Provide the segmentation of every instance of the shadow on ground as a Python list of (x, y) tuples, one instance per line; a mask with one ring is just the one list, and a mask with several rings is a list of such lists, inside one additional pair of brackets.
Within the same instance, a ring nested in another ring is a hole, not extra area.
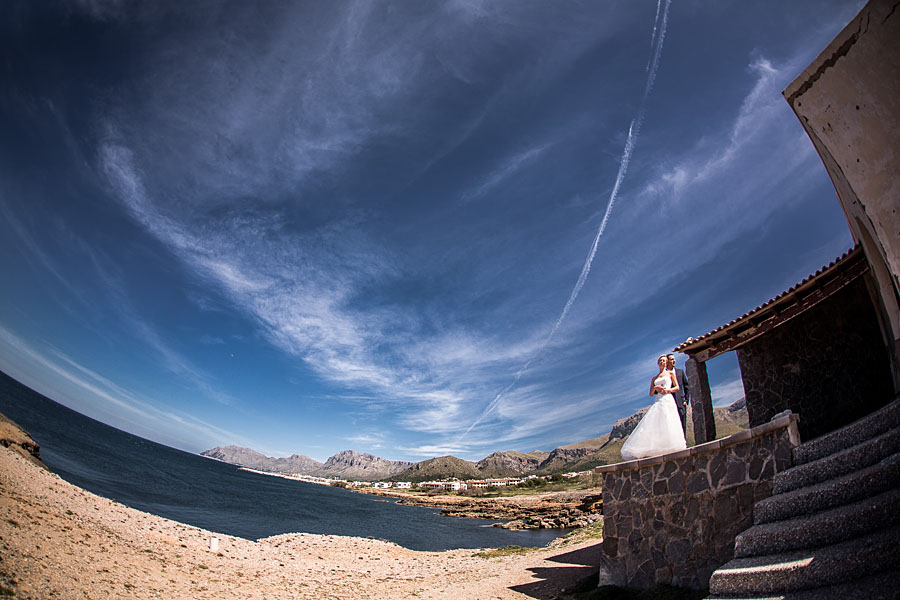
[(546, 561), (560, 563), (559, 567), (536, 567), (529, 569), (539, 581), (508, 588), (538, 600), (701, 600), (708, 595), (708, 591), (679, 588), (665, 585), (659, 585), (647, 590), (639, 590), (614, 586), (605, 586), (598, 588), (599, 571), (602, 560), (602, 544), (599, 542), (591, 546), (549, 557)]
[(539, 600), (552, 600), (559, 597), (562, 590), (573, 590), (577, 588), (579, 583), (594, 576), (596, 587), (596, 575), (598, 571), (602, 553), (602, 545), (599, 541), (597, 544), (576, 550), (559, 554), (545, 560), (561, 564), (557, 567), (536, 567), (529, 569), (539, 581), (509, 587), (513, 590)]

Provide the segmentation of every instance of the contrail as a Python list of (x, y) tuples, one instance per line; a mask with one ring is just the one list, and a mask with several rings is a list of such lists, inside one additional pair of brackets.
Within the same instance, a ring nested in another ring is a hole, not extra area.
[[(668, 13), (671, 0), (666, 0), (660, 25), (660, 8), (663, 0), (658, 0), (657, 12), (651, 39), (652, 57), (648, 64), (650, 68), (636, 116), (630, 124), (618, 172), (604, 216), (593, 242), (578, 279), (562, 311), (545, 340), (532, 356), (515, 374), (512, 382), (499, 392), (473, 423), (457, 439), (455, 443), (460, 441), (489, 414), (494, 410), (504, 395), (517, 384), (523, 374), (548, 345), (566, 317), (587, 280), (600, 240), (606, 229), (612, 209), (623, 181), (645, 116), (646, 102), (655, 81), (667, 26)], [(659, 28), (657, 37), (657, 23)]]
[(651, 55), (645, 68), (646, 71), (650, 69), (653, 53), (654, 45), (656, 42), (656, 35), (658, 27), (659, 21), (660, 11), (662, 0), (658, 0), (656, 13), (654, 21), (654, 25), (653, 30), (651, 36), (651, 41), (650, 45)]

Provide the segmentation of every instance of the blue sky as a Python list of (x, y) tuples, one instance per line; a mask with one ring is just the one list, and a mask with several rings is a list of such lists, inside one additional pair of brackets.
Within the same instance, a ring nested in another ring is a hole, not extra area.
[[(861, 2), (397, 2), (198, 3), (83, 0), (57, 3), (5, 2), (0, 10), (3, 68), (0, 90), (0, 369), (53, 399), (116, 427), (192, 452), (235, 442), (276, 456), (297, 452), (321, 460), (346, 447), (393, 459), (418, 460), (447, 453), (476, 461), (492, 451), (545, 449), (605, 434), (616, 420), (644, 406), (657, 355), (745, 313), (829, 262), (853, 244), (824, 166), (780, 93), (861, 8)], [(724, 405), (742, 395), (736, 360), (728, 354), (710, 363), (714, 400)]]

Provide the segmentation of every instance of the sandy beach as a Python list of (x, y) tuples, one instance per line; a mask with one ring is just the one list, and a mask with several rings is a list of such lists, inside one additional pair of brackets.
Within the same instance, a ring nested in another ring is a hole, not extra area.
[[(254, 541), (218, 534), (136, 510), (79, 489), (6, 447), (0, 449), (0, 592), (21, 599), (181, 598), (334, 599), (407, 598), (511, 599), (564, 597), (561, 591), (596, 571), (600, 553), (599, 539), (576, 541), (558, 540), (549, 546), (520, 555), (489, 558), (475, 557), (477, 551), (417, 552), (380, 540), (297, 533), (281, 535)], [(209, 551), (212, 534), (219, 538), (219, 552)]]

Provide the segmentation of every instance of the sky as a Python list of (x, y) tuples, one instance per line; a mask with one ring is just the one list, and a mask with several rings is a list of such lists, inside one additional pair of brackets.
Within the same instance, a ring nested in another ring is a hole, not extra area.
[[(496, 450), (543, 450), (603, 435), (619, 420), (646, 405), (656, 357), (745, 313), (806, 277), (850, 248), (853, 240), (824, 167), (781, 93), (860, 10), (862, 2), (617, 1), (274, 2), (77, 0), (41, 3), (11, 0), (0, 5), (0, 370), (73, 409), (134, 434), (192, 452), (234, 443), (272, 455), (304, 454), (321, 461), (345, 448), (411, 462), (448, 454), (475, 461)], [(714, 404), (726, 405), (744, 395), (733, 352), (708, 363)]]

